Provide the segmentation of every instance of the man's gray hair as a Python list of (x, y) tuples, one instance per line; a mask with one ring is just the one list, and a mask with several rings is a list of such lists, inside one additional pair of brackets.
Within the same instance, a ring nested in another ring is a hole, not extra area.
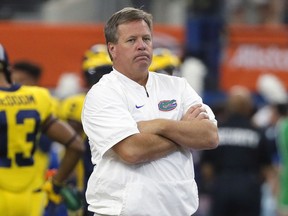
[(140, 20), (144, 20), (147, 24), (152, 33), (153, 23), (153, 19), (152, 15), (140, 9), (135, 8), (131, 7), (126, 7), (121, 10), (113, 14), (107, 22), (104, 29), (106, 44), (110, 43), (108, 42), (117, 43), (118, 41), (118, 26), (124, 23), (128, 23), (134, 21)]

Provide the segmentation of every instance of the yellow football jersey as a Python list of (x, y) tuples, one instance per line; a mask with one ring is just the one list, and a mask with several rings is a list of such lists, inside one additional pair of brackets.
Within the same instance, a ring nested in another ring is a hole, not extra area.
[(33, 86), (17, 86), (15, 85), (8, 89), (0, 88), (0, 170), (0, 189), (1, 189), (13, 192), (19, 192), (25, 190), (34, 190), (31, 187), (34, 177), (40, 173), (35, 172), (34, 154), (36, 147), (36, 142), (39, 131), (42, 124), (52, 113), (52, 101), (51, 96), (48, 90), (44, 88)]
[(84, 102), (85, 98), (85, 94), (79, 94), (75, 95), (68, 97), (61, 101), (59, 111), (58, 113), (60, 118), (67, 121), (68, 120), (73, 120), (81, 123), (81, 115), (82, 109)]
[(52, 111), (54, 115), (54, 116), (59, 117), (59, 113), (58, 115), (59, 111), (60, 105), (60, 100), (57, 98), (53, 96), (52, 97)]
[[(39, 148), (35, 150), (34, 156), (35, 170), (38, 174), (34, 180), (33, 184), (35, 185), (35, 188), (40, 187), (42, 186), (46, 179), (45, 178), (47, 169), (49, 168), (50, 158), (50, 151), (46, 152), (47, 151), (43, 152), (44, 151), (40, 148)], [(56, 98), (52, 96), (51, 98), (52, 106), (52, 112), (55, 117), (58, 117), (59, 100)], [(39, 140), (36, 141), (37, 145), (40, 146), (44, 143), (41, 142), (44, 140), (41, 140), (39, 135)], [(41, 138), (44, 138), (42, 137), (46, 135), (41, 135)], [(51, 142), (53, 142), (52, 139)], [(48, 143), (44, 144), (47, 145), (47, 144)]]

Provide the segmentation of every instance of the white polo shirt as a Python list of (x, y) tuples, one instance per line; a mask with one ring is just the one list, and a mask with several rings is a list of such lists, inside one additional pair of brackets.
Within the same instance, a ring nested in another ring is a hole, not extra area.
[[(90, 90), (87, 94), (82, 113), (83, 128), (89, 139), (93, 164), (97, 164), (89, 179), (86, 194), (87, 201), (89, 205), (88, 210), (100, 215), (144, 216), (190, 216), (198, 209), (198, 192), (194, 177), (193, 158), (189, 149), (182, 149), (157, 160), (136, 165), (129, 165), (122, 161), (111, 148), (120, 141), (129, 136), (139, 132), (137, 125), (137, 121), (150, 120), (160, 118), (179, 120), (192, 105), (202, 103), (202, 99), (190, 86), (187, 81), (183, 78), (154, 73), (149, 73), (149, 77), (145, 88), (115, 70), (106, 75), (96, 84)], [(215, 120), (214, 115), (209, 107), (207, 107), (210, 118)]]

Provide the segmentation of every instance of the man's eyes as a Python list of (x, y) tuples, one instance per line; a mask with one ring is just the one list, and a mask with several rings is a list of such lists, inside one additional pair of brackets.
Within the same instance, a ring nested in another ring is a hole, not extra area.
[(135, 42), (137, 40), (135, 39), (129, 39), (128, 42)]
[(145, 38), (142, 40), (147, 41), (151, 41), (151, 38)]
[[(130, 38), (132, 39), (128, 39), (127, 42), (129, 42), (133, 43), (137, 40), (134, 38)], [(150, 42), (151, 40), (151, 38), (147, 38), (149, 37), (141, 39), (146, 42)]]

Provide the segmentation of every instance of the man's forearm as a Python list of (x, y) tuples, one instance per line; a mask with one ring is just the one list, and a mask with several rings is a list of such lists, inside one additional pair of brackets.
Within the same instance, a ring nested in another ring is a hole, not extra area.
[(180, 121), (164, 119), (157, 119), (149, 121), (143, 122), (138, 123), (138, 127), (140, 127), (140, 131), (145, 131), (151, 133), (157, 134), (166, 138), (184, 147), (195, 149), (208, 149), (215, 148), (218, 143), (218, 130), (216, 125), (211, 120), (205, 119), (200, 120), (196, 119), (189, 121)]
[(150, 161), (164, 157), (178, 149), (178, 145), (172, 141), (164, 137), (158, 135), (146, 133), (138, 133), (126, 138), (114, 146), (113, 149), (125, 162), (133, 164), (141, 163)]

